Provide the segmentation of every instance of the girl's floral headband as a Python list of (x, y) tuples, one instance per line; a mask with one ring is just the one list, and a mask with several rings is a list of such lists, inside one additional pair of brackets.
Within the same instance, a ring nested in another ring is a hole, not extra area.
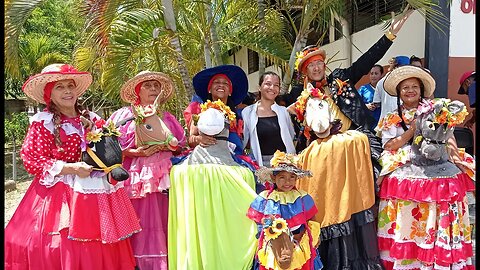
[(201, 109), (201, 112), (203, 112), (210, 108), (216, 109), (220, 111), (225, 115), (229, 122), (231, 128), (236, 126), (236, 117), (235, 113), (231, 110), (229, 106), (225, 105), (221, 100), (218, 100), (213, 102), (209, 100), (206, 101), (206, 102), (200, 105)]
[(116, 128), (114, 123), (110, 120), (107, 124), (106, 121), (102, 119), (98, 119), (100, 120), (95, 121), (94, 127), (92, 130), (88, 131), (86, 135), (86, 139), (87, 143), (91, 143), (89, 142), (95, 143), (100, 142), (101, 138), (104, 136), (114, 136), (118, 137), (122, 135), (121, 134), (120, 131)]

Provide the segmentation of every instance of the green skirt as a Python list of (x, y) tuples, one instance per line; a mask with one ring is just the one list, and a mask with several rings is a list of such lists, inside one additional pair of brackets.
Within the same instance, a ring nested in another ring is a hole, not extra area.
[(169, 195), (168, 244), (168, 269), (185, 270), (193, 269), (198, 270), (223, 270), (227, 269), (236, 270), (250, 269), (252, 265), (257, 243), (255, 236), (257, 228), (254, 222), (247, 218), (246, 214), (250, 204), (256, 198), (254, 176), (250, 170), (244, 167), (213, 164), (189, 165), (180, 164), (172, 167), (170, 174), (171, 185)]

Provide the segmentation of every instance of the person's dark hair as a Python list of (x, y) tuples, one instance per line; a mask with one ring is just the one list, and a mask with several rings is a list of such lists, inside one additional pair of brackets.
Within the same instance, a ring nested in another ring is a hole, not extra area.
[(376, 64), (371, 68), (376, 67), (378, 67), (382, 75), (383, 75), (384, 71), (384, 70), (383, 66), (379, 65), (380, 64)]
[(281, 78), (280, 77), (277, 73), (271, 71), (267, 71), (263, 73), (259, 78), (259, 87), (262, 84), (266, 76), (269, 75), (276, 76), (279, 80), (279, 82), (281, 82)]
[[(396, 86), (397, 100), (398, 115), (399, 115), (401, 120), (400, 124), (404, 131), (407, 131), (408, 129), (404, 121), (402, 113), (400, 99), (401, 101), (400, 94), (400, 90), (401, 92), (400, 86), (401, 82), (405, 81), (403, 80)], [(421, 79), (420, 79), (416, 77), (411, 77), (417, 79), (420, 85), (420, 98), (423, 99), (424, 99), (425, 86), (424, 85)]]
[(247, 105), (251, 105), (255, 103), (255, 99), (256, 99), (255, 93), (248, 92), (245, 98), (242, 102), (243, 104)]
[(410, 59), (409, 63), (412, 64), (414, 62), (418, 62), (422, 63), (421, 59), (418, 57), (414, 55), (413, 54), (410, 58)]
[[(52, 102), (51, 102), (47, 105), (46, 110), (52, 113), (53, 113), (54, 131), (54, 140), (55, 144), (58, 149), (59, 153), (64, 151), (62, 146), (63, 144), (62, 139), (61, 141), (59, 129), (61, 126), (61, 115), (56, 105)], [(79, 114), (87, 119), (90, 119), (89, 112), (89, 111), (82, 106), (77, 99), (76, 105), (75, 103), (75, 108)]]

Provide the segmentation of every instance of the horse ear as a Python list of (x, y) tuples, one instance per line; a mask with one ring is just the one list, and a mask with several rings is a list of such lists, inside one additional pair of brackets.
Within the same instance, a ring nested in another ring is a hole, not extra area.
[(451, 101), (447, 106), (447, 110), (453, 114), (456, 114), (462, 111), (465, 106), (465, 104), (459, 101)]
[(133, 104), (132, 106), (132, 111), (136, 119), (137, 116), (138, 118), (138, 113), (137, 109)]
[(442, 109), (444, 105), (443, 102), (435, 102), (433, 105), (434, 113), (436, 114), (440, 113), (440, 112)]
[(159, 96), (158, 94), (153, 104), (156, 109), (158, 109), (160, 106), (160, 97), (161, 99), (160, 95), (161, 97), (160, 93)]

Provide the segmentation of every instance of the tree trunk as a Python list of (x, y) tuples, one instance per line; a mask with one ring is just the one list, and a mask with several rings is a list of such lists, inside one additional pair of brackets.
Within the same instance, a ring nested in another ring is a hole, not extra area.
[(207, 21), (210, 25), (211, 44), (213, 49), (214, 55), (214, 61), (216, 66), (221, 65), (223, 65), (223, 61), (221, 56), (221, 52), (218, 39), (215, 22), (213, 22), (213, 19), (211, 7), (211, 2), (209, 1), (206, 5), (206, 15)]
[(308, 32), (310, 31), (307, 31), (307, 33), (303, 33), (299, 32), (297, 36), (294, 44), (292, 50), (289, 60), (288, 69), (287, 69), (283, 78), (282, 83), (280, 94), (284, 94), (288, 93), (288, 90), (291, 83), (296, 59), (296, 52), (299, 52), (306, 45)]
[[(261, 29), (264, 29), (265, 27), (265, 1), (263, 0), (258, 0), (258, 20), (260, 21), (260, 25)], [(265, 57), (264, 57), (260, 54), (258, 54), (259, 58), (259, 78), (264, 72), (265, 74), (265, 67), (266, 69), (265, 62)]]
[(210, 39), (208, 34), (206, 34), (205, 37), (204, 45), (205, 63), (206, 68), (211, 68), (212, 66), (211, 56), (210, 45)]
[(172, 46), (176, 51), (177, 57), (178, 68), (181, 75), (181, 78), (187, 94), (192, 97), (194, 93), (193, 88), (189, 74), (185, 62), (183, 58), (182, 50), (180, 41), (176, 33), (176, 24), (173, 7), (173, 0), (162, 0), (162, 4), (164, 8), (164, 13), (165, 27), (169, 30), (171, 39), (170, 42)]

